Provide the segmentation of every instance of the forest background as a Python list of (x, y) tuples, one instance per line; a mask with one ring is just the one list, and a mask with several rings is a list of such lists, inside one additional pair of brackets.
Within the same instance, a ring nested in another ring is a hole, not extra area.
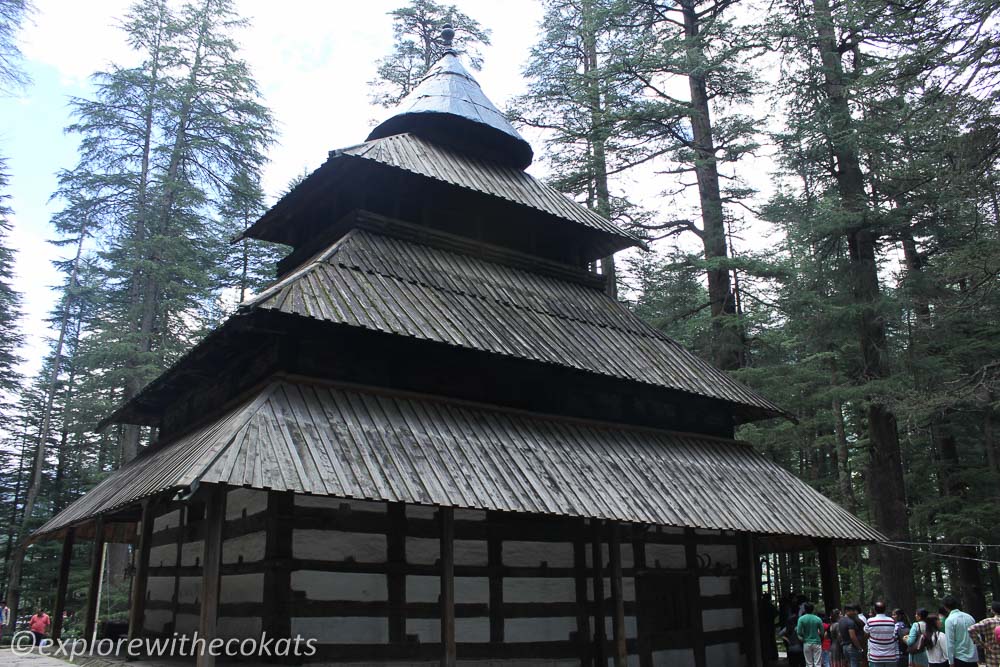
[[(655, 251), (624, 253), (593, 268), (613, 277), (609, 290), (652, 324), (779, 403), (796, 417), (743, 427), (738, 435), (889, 535), (892, 544), (840, 551), (840, 575), (846, 599), (885, 599), (909, 610), (955, 591), (977, 617), (1000, 586), (1000, 533), (995, 520), (1000, 464), (997, 393), (1000, 383), (1000, 193), (995, 182), (1000, 138), (996, 84), (1000, 69), (1000, 9), (986, 0), (773, 0), (547, 0), (511, 3), (366, 3), (364, 8), (205, 0), (148, 0), (88, 9), (0, 0), (0, 157), (0, 317), (0, 587), (12, 607), (49, 606), (58, 544), (21, 548), (23, 536), (146, 446), (153, 434), (134, 427), (94, 432), (94, 425), (270, 280), (281, 247), (227, 242), (333, 148), (354, 144), (414, 84), (438, 54), (440, 25), (454, 23), (459, 48), (491, 98), (506, 109), (542, 156), (531, 170), (567, 194), (649, 239)], [(817, 597), (819, 585), (814, 553), (805, 552), (768, 559), (774, 589)], [(123, 611), (129, 554), (117, 548), (108, 556), (107, 616)]]

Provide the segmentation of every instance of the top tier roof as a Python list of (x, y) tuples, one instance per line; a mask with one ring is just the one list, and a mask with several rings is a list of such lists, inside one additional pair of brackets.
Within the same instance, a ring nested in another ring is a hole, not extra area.
[(389, 118), (377, 126), (366, 139), (371, 140), (408, 132), (440, 144), (453, 147), (472, 156), (488, 159), (504, 165), (523, 169), (532, 163), (533, 152), (531, 147), (484, 94), (477, 81), (470, 75), (454, 52), (449, 50), (427, 73), (418, 85), (400, 104)]

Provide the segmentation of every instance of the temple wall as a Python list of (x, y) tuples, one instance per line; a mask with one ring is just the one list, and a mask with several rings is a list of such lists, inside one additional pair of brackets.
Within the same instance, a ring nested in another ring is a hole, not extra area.
[[(408, 665), (437, 663), (440, 652), (440, 524), (437, 508), (306, 496), (287, 497), (280, 521), (270, 516), (268, 492), (239, 489), (227, 493), (218, 630), (220, 637), (259, 638), (264, 630), (317, 639), (317, 662)], [(454, 510), (455, 629), (460, 663), (490, 666), (525, 664), (556, 666), (580, 664), (581, 656), (593, 651), (599, 626), (603, 625), (606, 658), (612, 652), (613, 608), (608, 542), (599, 542), (604, 619), (597, 623), (594, 568), (595, 525), (581, 520)], [(739, 574), (748, 571), (735, 535), (715, 531), (625, 527), (621, 542), (622, 594), (630, 666), (697, 667), (695, 656), (703, 651), (705, 667), (745, 666), (747, 582)], [(155, 518), (144, 628), (149, 634), (193, 633), (197, 628), (200, 609), (204, 508), (194, 504), (186, 508), (168, 507)], [(268, 529), (281, 532), (269, 541)], [(269, 567), (269, 554), (280, 566)]]

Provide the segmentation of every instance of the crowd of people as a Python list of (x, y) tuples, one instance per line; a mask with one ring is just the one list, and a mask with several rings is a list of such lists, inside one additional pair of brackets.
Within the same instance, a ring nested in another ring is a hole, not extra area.
[(780, 638), (785, 644), (789, 667), (977, 667), (1000, 667), (1000, 601), (993, 601), (991, 617), (978, 621), (962, 610), (959, 601), (953, 596), (945, 597), (936, 613), (923, 608), (916, 610), (912, 622), (904, 610), (895, 608), (890, 614), (884, 602), (876, 602), (866, 611), (859, 605), (848, 605), (842, 610), (835, 609), (826, 614), (815, 609), (813, 604), (801, 597), (788, 596), (777, 609), (766, 594), (761, 601), (761, 620), (765, 657), (772, 660), (778, 657), (776, 639)]

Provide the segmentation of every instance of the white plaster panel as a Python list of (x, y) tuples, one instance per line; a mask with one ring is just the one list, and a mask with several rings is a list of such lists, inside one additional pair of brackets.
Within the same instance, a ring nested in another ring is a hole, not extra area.
[(439, 508), (433, 506), (411, 505), (407, 505), (405, 512), (407, 517), (419, 519), (433, 519), (438, 509)]
[(266, 548), (266, 533), (262, 531), (225, 540), (222, 549), (222, 562), (227, 564), (243, 562), (248, 563), (264, 560)]
[(682, 569), (686, 567), (685, 547), (681, 545), (646, 544), (646, 561), (648, 567), (674, 569)]
[(730, 643), (711, 645), (706, 646), (706, 667), (743, 667), (745, 664), (745, 656), (741, 655), (738, 643)]
[(338, 510), (344, 505), (352, 511), (385, 513), (387, 510), (387, 503), (383, 502), (356, 500), (346, 498), (295, 494), (294, 499), (295, 505), (304, 507), (334, 509)]
[(705, 596), (712, 596), (727, 595), (731, 594), (732, 586), (732, 577), (727, 576), (725, 577), (703, 576), (699, 578), (700, 595)]
[(419, 643), (434, 643), (439, 642), (441, 637), (440, 620), (432, 618), (408, 618), (406, 621), (406, 635), (415, 635)]
[(167, 625), (172, 622), (173, 616), (171, 610), (149, 609), (145, 611), (143, 618), (143, 628), (151, 632), (161, 633), (165, 631)]
[(154, 601), (170, 601), (173, 595), (174, 581), (174, 577), (156, 577), (150, 576), (147, 580), (147, 599)]
[(405, 545), (406, 562), (413, 564), (420, 564), (431, 565), (438, 561), (440, 557), (440, 543), (438, 539), (407, 537)]
[(244, 515), (251, 516), (267, 510), (268, 492), (259, 490), (239, 488), (228, 492), (226, 499), (226, 520), (232, 520), (240, 518)]
[(178, 602), (183, 603), (194, 603), (200, 599), (201, 577), (180, 577), (178, 580)]
[(201, 565), (204, 547), (202, 541), (184, 543), (181, 550), (181, 566), (196, 566)]
[(489, 579), (485, 577), (455, 577), (455, 601), (458, 603), (489, 603)]
[(488, 542), (481, 540), (464, 540), (456, 539), (454, 542), (454, 556), (456, 565), (479, 566), (486, 566), (488, 563)]
[(387, 618), (371, 617), (292, 617), (290, 621), (292, 635), (299, 635), (306, 639), (314, 638), (320, 644), (384, 644), (388, 642), (388, 622)]
[(217, 636), (227, 639), (239, 638), (240, 639), (260, 639), (262, 632), (262, 620), (258, 617), (219, 617), (217, 624)]
[(355, 533), (329, 530), (303, 530), (295, 529), (293, 533), (293, 554), (295, 558), (340, 561), (352, 560), (356, 562), (381, 563), (386, 561), (386, 536), (382, 534)]
[(743, 623), (742, 614), (742, 610), (737, 608), (719, 609), (703, 610), (702, 614), (704, 631), (709, 632), (715, 631), (741, 628)]
[(436, 576), (414, 575), (410, 575), (406, 577), (406, 600), (409, 602), (434, 602), (438, 601), (440, 593), (440, 578)]
[[(685, 650), (669, 650), (655, 651), (652, 655), (654, 667), (695, 667), (694, 651), (690, 649)], [(729, 667), (723, 663), (713, 663), (710, 667)]]
[(153, 527), (153, 533), (157, 532), (178, 526), (180, 517), (180, 510), (175, 510), (154, 518)]
[(307, 600), (387, 601), (387, 583), (385, 574), (368, 573), (327, 572), (300, 570), (291, 573), (291, 590), (305, 592)]
[(226, 603), (263, 602), (264, 574), (243, 574), (241, 575), (226, 575), (221, 577), (220, 602)]
[(573, 567), (574, 563), (573, 550), (573, 545), (569, 543), (526, 541), (504, 541), (502, 545), (502, 561), (504, 565), (518, 567), (539, 567), (544, 562), (550, 567)]
[(150, 566), (155, 567), (162, 566), (171, 567), (176, 565), (177, 549), (175, 544), (166, 544), (150, 548), (149, 559)]
[[(734, 568), (738, 566), (738, 554), (736, 545), (729, 545), (722, 544), (718, 545), (698, 545), (696, 550), (701, 562), (711, 567), (721, 564), (727, 565)], [(705, 555), (711, 560), (706, 560)]]
[(455, 623), (456, 642), (461, 643), (486, 643), (490, 641), (490, 623), (489, 618), (466, 618), (456, 618)]
[(456, 521), (484, 521), (487, 517), (486, 511), (469, 509), (462, 509), (456, 508), (454, 511), (454, 517)]
[(194, 614), (178, 614), (176, 623), (175, 632), (180, 635), (191, 635), (198, 630), (200, 623), (200, 619), (198, 615)]
[(560, 641), (565, 641), (569, 639), (571, 633), (576, 631), (577, 627), (576, 617), (542, 617), (538, 618), (506, 618), (504, 636), (506, 641), (510, 643)]
[(503, 582), (503, 602), (519, 603), (536, 602), (576, 602), (575, 580), (571, 578), (508, 577), (504, 577)]

